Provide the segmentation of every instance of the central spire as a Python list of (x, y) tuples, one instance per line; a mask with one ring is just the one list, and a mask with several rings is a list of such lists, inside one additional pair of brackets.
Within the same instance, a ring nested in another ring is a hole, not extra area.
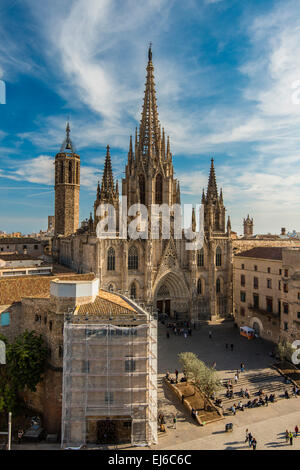
[(103, 199), (109, 199), (114, 195), (115, 191), (114, 180), (113, 176), (111, 163), (110, 148), (108, 145), (107, 148), (105, 162), (102, 180), (100, 198)]
[(148, 62), (147, 69), (146, 84), (143, 107), (141, 120), (140, 124), (139, 149), (143, 158), (146, 159), (150, 159), (153, 155), (157, 155), (160, 149), (160, 142), (161, 138), (160, 125), (158, 117), (156, 97), (154, 77), (154, 67), (152, 61), (152, 47), (150, 43), (148, 54)]

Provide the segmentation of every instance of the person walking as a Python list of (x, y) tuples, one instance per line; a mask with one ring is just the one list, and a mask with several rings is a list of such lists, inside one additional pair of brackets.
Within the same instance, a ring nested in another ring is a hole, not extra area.
[(299, 436), (298, 435), (299, 429), (297, 425), (295, 427), (295, 437)]
[(238, 380), (238, 376), (236, 373), (234, 379), (235, 380), (235, 384), (237, 384)]
[(212, 339), (212, 333), (213, 332), (209, 331), (209, 339)]
[(241, 362), (240, 367), (241, 373), (243, 373), (245, 368), (244, 364), (242, 363)]
[(249, 434), (248, 427), (245, 432), (245, 443), (248, 442), (249, 436)]
[(23, 429), (19, 429), (18, 432), (18, 444), (21, 444), (21, 441), (24, 433)]
[(175, 370), (176, 384), (178, 381), (178, 375), (179, 373), (177, 369), (175, 369)]
[(287, 429), (285, 433), (286, 443), (287, 443), (289, 439), (289, 432)]
[(251, 433), (252, 432), (249, 432), (248, 437), (248, 443), (250, 448), (251, 448), (252, 444), (253, 437)]
[(289, 435), (290, 445), (293, 445), (293, 437), (294, 437), (292, 432), (290, 430)]
[(176, 414), (173, 419), (173, 428), (176, 429), (176, 425), (177, 421)]
[(257, 442), (255, 438), (253, 438), (252, 441), (252, 446), (253, 450), (256, 450), (257, 444)]

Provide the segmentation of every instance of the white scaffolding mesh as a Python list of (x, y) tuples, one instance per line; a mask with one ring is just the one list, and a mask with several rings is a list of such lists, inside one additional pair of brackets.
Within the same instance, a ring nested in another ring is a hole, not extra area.
[(109, 324), (79, 323), (65, 322), (64, 333), (63, 395), (62, 412), (62, 446), (79, 445), (91, 442), (91, 429), (95, 429), (95, 423), (105, 420), (117, 420), (131, 423), (131, 444), (149, 444), (157, 442), (157, 323), (153, 320), (141, 325), (122, 327)]

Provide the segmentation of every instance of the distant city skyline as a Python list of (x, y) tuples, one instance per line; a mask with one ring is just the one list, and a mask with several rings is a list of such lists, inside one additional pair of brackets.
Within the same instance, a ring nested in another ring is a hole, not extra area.
[(81, 158), (80, 220), (87, 218), (92, 210), (98, 181), (102, 174), (106, 144), (110, 145), (114, 173), (121, 183), (127, 157), (130, 135), (134, 135), (140, 119), (146, 71), (148, 45), (152, 40), (159, 118), (169, 136), (176, 175), (180, 182), (182, 203), (200, 204), (202, 188), (206, 187), (211, 157), (214, 158), (219, 189), (223, 189), (224, 201), (234, 232), (242, 233), (243, 218), (249, 213), (254, 220), (254, 233), (280, 233), (281, 228), (300, 231), (299, 213), (300, 195), (300, 101), (298, 97), (300, 86), (300, 38), (298, 33), (300, 24), (300, 5), (297, 1), (252, 0), (246, 3), (235, 0), (186, 0), (183, 5), (177, 0), (134, 1), (82, 0), (39, 2), (32, 0), (16, 1), (2, 0), (0, 10), (0, 80), (6, 84), (6, 104), (0, 104), (0, 230), (27, 234), (47, 229), (47, 217), (54, 214), (53, 162), (65, 135), (66, 120), (70, 117), (72, 139)]

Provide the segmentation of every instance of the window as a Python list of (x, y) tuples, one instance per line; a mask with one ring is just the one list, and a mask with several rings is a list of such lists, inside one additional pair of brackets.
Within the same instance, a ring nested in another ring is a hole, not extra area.
[(23, 250), (27, 249), (27, 245), (23, 245)]
[(72, 163), (73, 162), (69, 161), (69, 183), (70, 183), (74, 182), (71, 180), (73, 180), (72, 175), (73, 177), (72, 172)]
[(221, 266), (222, 264), (222, 252), (220, 248), (221, 247), (217, 247), (216, 252), (216, 266)]
[(115, 250), (111, 247), (110, 247), (107, 253), (107, 270), (110, 271), (114, 271), (115, 269)]
[(10, 324), (10, 312), (5, 312), (1, 313), (1, 321), (0, 326), (2, 327), (11, 325)]
[(245, 286), (245, 275), (242, 274), (241, 277), (241, 286)]
[(278, 281), (278, 290), (281, 290), (281, 281)]
[(155, 189), (155, 203), (158, 204), (162, 204), (163, 197), (162, 192), (162, 186), (163, 186), (162, 182), (162, 178), (161, 174), (159, 174), (156, 176)]
[(278, 300), (278, 310), (279, 316), (281, 313), (281, 302), (282, 301)]
[(298, 292), (298, 300), (300, 300), (300, 292)]
[(53, 323), (50, 319), (49, 324), (49, 330), (52, 331)]
[(267, 312), (269, 313), (273, 313), (273, 298), (269, 297), (266, 298)]
[(267, 288), (272, 288), (272, 280), (271, 279), (267, 279)]
[(297, 313), (297, 317), (300, 321), (300, 312)]
[(246, 300), (246, 292), (242, 291), (240, 291), (240, 300), (241, 302), (245, 302)]
[(138, 252), (136, 247), (135, 246), (131, 246), (129, 249), (128, 256), (128, 269), (131, 270), (137, 270), (138, 268)]
[(136, 369), (136, 361), (133, 359), (126, 359), (125, 362), (125, 372), (134, 372)]
[(204, 265), (204, 253), (203, 248), (198, 252), (197, 257), (197, 263), (198, 267), (203, 267)]
[(254, 277), (253, 280), (253, 285), (254, 289), (258, 289), (259, 285), (259, 281), (257, 277)]
[(288, 293), (288, 285), (289, 284), (285, 283), (283, 285), (283, 291), (286, 293)]
[(34, 249), (37, 250), (38, 249), (38, 245), (34, 245)]
[(254, 265), (254, 270), (257, 271), (257, 265)]
[(244, 269), (244, 264), (242, 264), (241, 267), (241, 269)]
[(135, 299), (136, 297), (136, 287), (135, 283), (132, 283), (130, 289), (130, 294), (131, 298)]
[(198, 294), (202, 294), (202, 286), (201, 279), (198, 279), (197, 286), (197, 292)]
[(288, 331), (288, 323), (286, 322), (284, 322), (284, 331)]
[(271, 268), (269, 266), (267, 269), (268, 274), (269, 273), (271, 273)]
[(284, 272), (284, 277), (288, 277), (288, 269), (285, 269)]
[(63, 162), (61, 162), (60, 167), (60, 176), (59, 180), (61, 184), (62, 183), (64, 182), (64, 167)]
[(242, 307), (240, 309), (240, 314), (241, 316), (245, 316), (245, 309), (246, 308)]
[(82, 365), (82, 373), (89, 373), (90, 371), (90, 365), (88, 360), (83, 360)]
[(259, 295), (257, 294), (253, 294), (253, 304), (254, 308), (259, 308)]
[(282, 273), (282, 269), (279, 269), (279, 275), (283, 274)]
[(140, 175), (139, 178), (139, 183), (140, 199), (140, 203), (145, 205), (145, 180), (144, 175)]
[(221, 291), (221, 283), (219, 277), (216, 282), (216, 293), (220, 293)]
[(105, 393), (105, 403), (108, 404), (113, 404), (114, 401), (113, 396), (113, 392), (107, 391)]
[(289, 312), (289, 308), (288, 303), (284, 302), (283, 305), (283, 313), (288, 314)]

